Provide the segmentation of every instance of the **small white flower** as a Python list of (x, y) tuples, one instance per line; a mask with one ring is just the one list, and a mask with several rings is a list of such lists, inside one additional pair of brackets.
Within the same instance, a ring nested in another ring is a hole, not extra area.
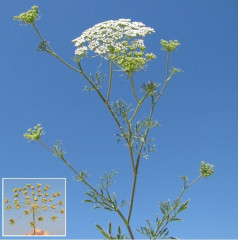
[(90, 42), (88, 46), (89, 49), (91, 50), (95, 50), (95, 47), (96, 49), (99, 45), (99, 42), (96, 40), (94, 40)]
[(86, 46), (81, 46), (83, 47), (78, 48), (75, 50), (75, 54), (81, 56), (85, 56), (87, 52), (87, 50), (88, 50)]
[(125, 51), (128, 46), (122, 45), (122, 41), (128, 41), (131, 39), (135, 40), (130, 42), (134, 48), (138, 47), (139, 48), (144, 46), (144, 43), (142, 39), (134, 39), (135, 38), (144, 38), (145, 36), (154, 32), (154, 28), (146, 27), (142, 22), (133, 22), (129, 19), (121, 19), (117, 20), (111, 20), (96, 24), (96, 25), (83, 32), (81, 36), (73, 40), (77, 48), (74, 53), (80, 57), (85, 57), (87, 50), (91, 50), (105, 58), (109, 59), (113, 49), (117, 50)]
[(131, 43), (131, 47), (132, 46), (135, 48), (139, 48), (144, 47), (144, 41), (141, 39), (135, 39), (137, 40), (133, 40)]

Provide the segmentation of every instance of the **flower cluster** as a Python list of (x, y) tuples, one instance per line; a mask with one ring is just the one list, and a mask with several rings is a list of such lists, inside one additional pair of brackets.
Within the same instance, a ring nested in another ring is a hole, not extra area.
[(43, 135), (43, 127), (42, 129), (41, 124), (37, 124), (32, 130), (31, 128), (26, 131), (28, 132), (23, 135), (26, 139), (32, 140), (30, 141), (35, 141), (39, 140), (42, 135)]
[(14, 20), (22, 21), (23, 23), (28, 24), (32, 24), (37, 20), (39, 19), (39, 13), (38, 6), (33, 6), (29, 11), (19, 14), (21, 15), (15, 16), (14, 15)]
[(80, 60), (87, 55), (89, 50), (106, 59), (115, 61), (122, 70), (129, 74), (142, 69), (150, 60), (155, 59), (155, 55), (151, 53), (145, 53), (146, 47), (145, 47), (143, 38), (147, 35), (153, 33), (154, 29), (147, 27), (141, 22), (133, 22), (129, 19), (121, 19), (117, 20), (113, 20), (107, 21), (97, 24), (91, 28), (83, 32), (81, 36), (73, 40), (77, 48), (75, 51), (78, 60)]
[[(64, 207), (63, 209), (64, 204), (62, 200), (58, 200), (55, 204), (56, 198), (61, 196), (61, 192), (56, 192), (51, 194), (47, 191), (51, 188), (47, 184), (42, 190), (41, 186), (43, 185), (38, 183), (34, 186), (30, 184), (26, 184), (26, 186), (19, 188), (13, 188), (14, 195), (14, 199), (12, 204), (8, 198), (5, 198), (4, 202), (6, 206), (5, 209), (8, 211), (12, 209), (19, 209), (24, 208), (23, 215), (27, 216), (31, 214), (35, 215), (38, 222), (42, 222), (44, 220), (42, 211), (47, 211), (49, 208), (52, 211), (56, 211), (58, 205), (61, 209), (57, 211), (63, 214), (65, 213)], [(14, 225), (17, 219), (9, 218), (9, 225)], [(36, 222), (34, 221), (29, 222), (31, 228), (36, 227)], [(59, 218), (56, 216), (52, 216), (49, 218), (53, 221), (55, 221)]]
[(214, 172), (214, 166), (208, 163), (206, 163), (203, 161), (202, 160), (200, 167), (200, 172), (202, 176), (207, 177), (211, 176)]
[(162, 49), (168, 52), (174, 51), (180, 44), (178, 41), (179, 40), (173, 40), (175, 41), (170, 40), (169, 42), (165, 40), (161, 39), (161, 44), (163, 48)]

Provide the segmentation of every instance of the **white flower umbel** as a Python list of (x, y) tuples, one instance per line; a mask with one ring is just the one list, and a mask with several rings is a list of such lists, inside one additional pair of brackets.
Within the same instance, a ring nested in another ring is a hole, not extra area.
[(111, 60), (115, 61), (122, 70), (129, 74), (142, 69), (146, 64), (149, 61), (155, 58), (155, 54), (145, 54), (145, 47), (143, 38), (148, 35), (154, 32), (154, 28), (146, 27), (142, 22), (133, 22), (129, 19), (121, 19), (117, 20), (113, 20), (107, 21), (97, 24), (91, 28), (83, 32), (81, 36), (73, 40), (77, 48), (75, 52), (78, 62), (88, 54), (88, 50), (94, 52), (96, 56), (100, 56), (107, 60)]

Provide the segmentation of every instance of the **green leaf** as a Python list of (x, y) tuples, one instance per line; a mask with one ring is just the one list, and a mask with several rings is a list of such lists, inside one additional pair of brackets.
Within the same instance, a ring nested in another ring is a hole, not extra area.
[(86, 203), (95, 203), (91, 200), (87, 199), (82, 202)]
[(97, 209), (102, 207), (97, 206), (94, 206), (93, 209)]
[(111, 232), (112, 226), (111, 222), (109, 222), (108, 231), (111, 236)]
[(87, 192), (84, 194), (90, 197), (93, 198), (93, 194), (90, 192)]
[(178, 218), (173, 218), (172, 221), (182, 221), (182, 219)]
[(177, 215), (179, 212), (183, 212), (182, 211), (187, 209), (188, 207), (189, 200), (188, 200), (183, 204), (182, 205), (179, 209), (178, 208)]
[(103, 208), (109, 211), (114, 211), (114, 209), (107, 207), (105, 207)]
[(121, 235), (121, 227), (119, 225), (118, 230), (119, 235)]
[(108, 239), (110, 239), (110, 236), (103, 230), (101, 226), (96, 224), (97, 229), (99, 230), (102, 235)]

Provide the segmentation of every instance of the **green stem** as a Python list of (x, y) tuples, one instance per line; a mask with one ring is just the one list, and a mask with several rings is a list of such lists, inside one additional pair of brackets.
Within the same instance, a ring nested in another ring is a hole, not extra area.
[(187, 186), (188, 189), (190, 187), (199, 180), (202, 176), (203, 175), (199, 175), (196, 179)]
[(128, 139), (128, 146), (130, 154), (131, 163), (132, 165), (133, 173), (136, 174), (135, 169), (134, 157), (132, 143), (132, 136), (131, 127), (131, 123), (127, 121), (128, 127), (129, 136)]
[(166, 68), (166, 81), (168, 78), (169, 66), (169, 62), (170, 52), (168, 52), (167, 55)]
[[(70, 164), (63, 156), (59, 157), (61, 156), (54, 155), (58, 157), (77, 175), (77, 178), (78, 176), (81, 180), (80, 176), (81, 177), (80, 175)], [(82, 182), (85, 184), (93, 191), (98, 195), (101, 197), (103, 197), (98, 191), (89, 184), (86, 180), (82, 179)], [(43, 145), (46, 149), (55, 154), (55, 151), (47, 145), (40, 139), (36, 141), (40, 142), (39, 143)]]
[[(139, 152), (137, 157), (136, 164), (134, 172), (133, 183), (131, 195), (130, 207), (129, 209), (128, 216), (127, 220), (129, 224), (130, 221), (133, 208), (135, 192), (137, 180), (139, 165), (141, 157), (141, 154), (144, 144), (146, 141), (147, 136), (149, 132), (149, 127), (148, 125), (144, 136), (144, 140), (141, 144)], [(152, 100), (152, 105), (150, 114), (149, 119), (150, 122), (152, 118), (155, 105)]]
[(132, 74), (128, 75), (130, 76), (130, 80), (132, 88), (133, 94), (137, 102), (139, 102), (139, 100), (136, 93), (134, 84), (133, 75)]
[(64, 64), (68, 67), (77, 72), (80, 73), (80, 71), (79, 70), (68, 63), (60, 57), (54, 52), (51, 52), (46, 49), (45, 50), (45, 51), (55, 57)]
[(130, 239), (134, 239), (134, 237), (129, 223), (125, 218), (123, 215), (120, 211), (121, 210), (117, 210), (117, 211), (119, 215), (122, 219), (127, 228), (128, 231), (130, 236)]
[(44, 49), (45, 51), (55, 57), (59, 60), (64, 64), (73, 70), (79, 73), (81, 72), (79, 70), (68, 63), (56, 54), (50, 46), (46, 41), (39, 31), (34, 22), (33, 24), (32, 24), (36, 31), (43, 43), (44, 41), (47, 45), (47, 48), (49, 49)]
[(124, 216), (117, 207), (111, 198), (111, 197), (108, 191), (107, 190), (107, 195), (113, 206), (113, 207), (115, 210), (119, 215), (122, 219), (127, 228), (128, 231), (131, 238), (132, 239), (134, 239), (134, 237), (129, 223), (125, 218)]
[[(44, 41), (46, 44), (46, 41), (41, 34), (35, 24), (34, 22), (33, 24), (32, 24), (34, 28), (41, 39), (43, 43)], [(53, 51), (47, 43), (47, 46), (52, 53), (53, 53)]]
[(168, 77), (169, 66), (169, 62), (170, 52), (167, 53), (166, 69), (166, 76), (164, 84), (156, 100), (155, 99), (155, 103), (157, 103), (162, 95), (166, 87), (168, 82), (170, 79), (170, 77)]
[(106, 104), (106, 100), (99, 90), (97, 88), (86, 74), (83, 70), (81, 65), (80, 62), (77, 62), (77, 64), (79, 68), (79, 70), (77, 70), (82, 76), (83, 74), (83, 76), (89, 83), (92, 87), (94, 90), (95, 88), (95, 90), (103, 102)]
[(132, 190), (131, 194), (131, 198), (129, 211), (128, 213), (127, 222), (130, 223), (131, 216), (133, 208), (134, 200), (136, 186), (137, 178), (137, 173), (134, 173), (133, 182)]
[(52, 149), (47, 145), (40, 139), (36, 140), (46, 148), (46, 149), (55, 154), (55, 151)]
[(138, 103), (136, 108), (130, 120), (129, 121), (130, 124), (134, 119), (138, 112), (142, 104), (147, 97), (148, 97), (149, 93), (147, 93)]
[(110, 60), (110, 73), (109, 84), (108, 88), (107, 97), (106, 103), (110, 102), (109, 101), (110, 94), (111, 90), (112, 79), (113, 73), (113, 60)]

